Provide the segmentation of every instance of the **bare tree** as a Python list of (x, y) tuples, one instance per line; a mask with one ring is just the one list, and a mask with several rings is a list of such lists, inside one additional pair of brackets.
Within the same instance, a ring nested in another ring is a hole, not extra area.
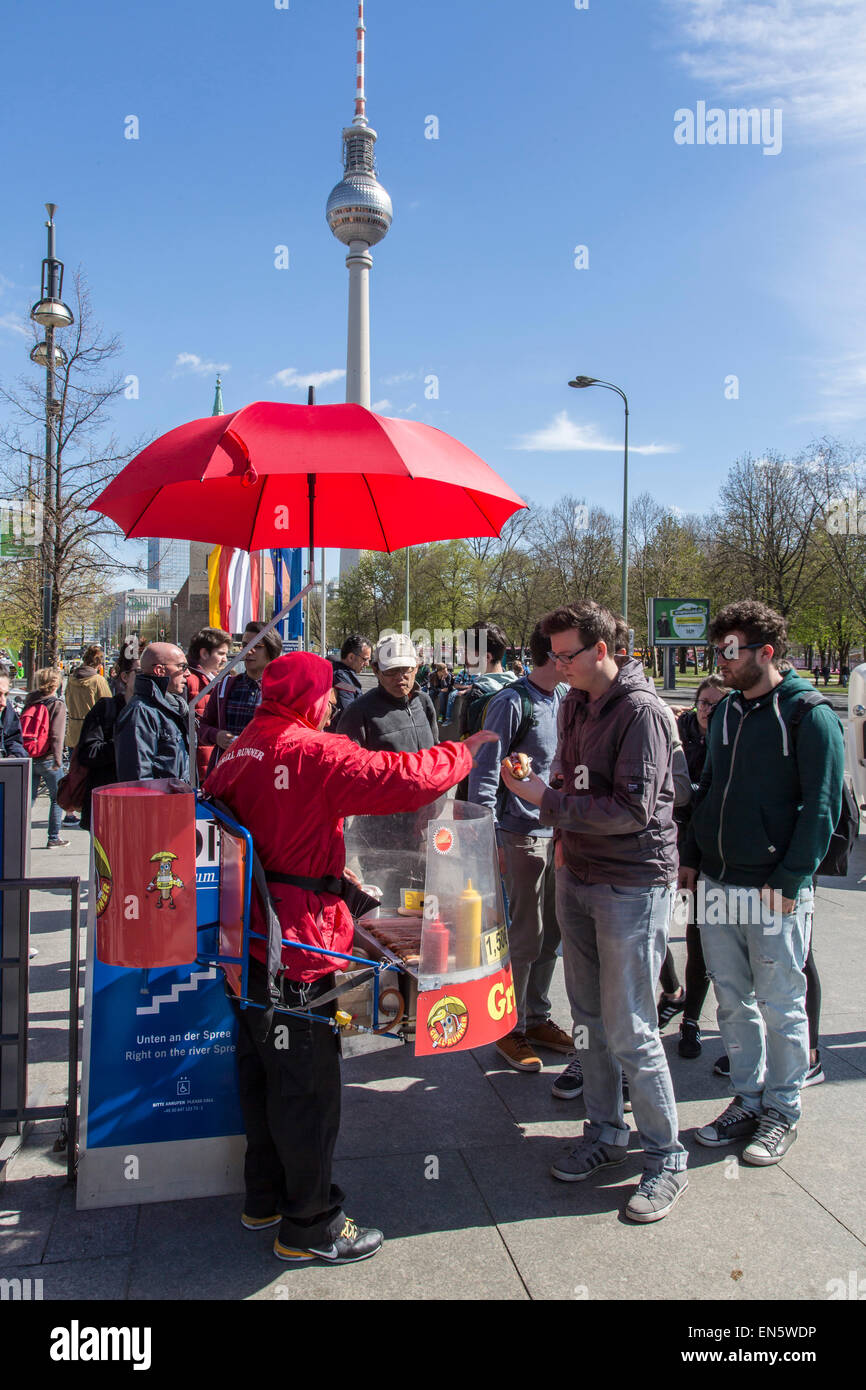
[[(110, 405), (125, 392), (122, 378), (104, 379), (103, 372), (122, 349), (118, 337), (105, 337), (101, 326), (95, 322), (87, 286), (79, 270), (74, 279), (75, 321), (70, 328), (56, 330), (56, 340), (67, 360), (55, 370), (55, 461), (50, 479), (44, 478), (45, 457), (34, 445), (34, 437), (45, 428), (46, 402), (44, 373), (36, 380), (22, 378), (16, 391), (0, 386), (0, 398), (11, 408), (12, 422), (0, 432), (0, 473), (7, 488), (39, 497), (43, 508), (42, 575), (48, 574), (53, 593), (51, 629), (46, 636), (45, 660), (57, 661), (60, 626), (83, 605), (108, 592), (111, 582), (125, 574), (141, 575), (145, 568), (120, 561), (116, 552), (120, 529), (107, 519), (86, 509), (142, 444), (141, 440), (124, 452), (113, 433), (106, 433)], [(18, 609), (31, 638), (38, 632), (42, 622), (34, 587), (33, 558), (8, 561), (2, 575), (6, 599)]]

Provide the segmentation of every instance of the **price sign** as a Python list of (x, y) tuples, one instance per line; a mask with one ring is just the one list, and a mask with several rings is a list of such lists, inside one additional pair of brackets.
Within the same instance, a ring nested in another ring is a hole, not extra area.
[(488, 966), (496, 964), (506, 956), (508, 951), (508, 941), (507, 930), (504, 925), (496, 929), (484, 933), (482, 940), (485, 957), (485, 962)]

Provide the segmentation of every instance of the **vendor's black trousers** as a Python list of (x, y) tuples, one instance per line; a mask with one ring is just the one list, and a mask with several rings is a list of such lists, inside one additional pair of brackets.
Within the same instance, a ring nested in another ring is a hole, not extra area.
[[(342, 1210), (343, 1191), (331, 1181), (332, 1158), (340, 1123), (341, 1091), (339, 1038), (328, 1025), (276, 1012), (266, 1039), (260, 1040), (262, 1011), (233, 1004), (238, 1020), (237, 1062), (241, 1105), (247, 1138), (245, 1166), (246, 1214), (261, 1218), (280, 1212), (279, 1242), (299, 1248), (329, 1244), (340, 1232), (344, 1218)], [(305, 987), (283, 978), (282, 1001), (288, 1008), (311, 1002), (333, 987), (334, 977), (330, 975)], [(252, 961), (250, 988), (250, 998), (262, 997), (264, 970)], [(333, 1001), (314, 1012), (333, 1014)]]

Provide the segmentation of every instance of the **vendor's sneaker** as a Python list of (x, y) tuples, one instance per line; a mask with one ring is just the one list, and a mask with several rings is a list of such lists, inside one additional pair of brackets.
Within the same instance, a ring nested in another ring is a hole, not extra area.
[(246, 1213), (241, 1214), (241, 1223), (244, 1228), (248, 1230), (258, 1230), (272, 1227), (280, 1223), (282, 1219), (281, 1215), (277, 1213), (266, 1217), (256, 1217), (250, 1216)]
[(574, 1051), (574, 1044), (572, 1038), (562, 1029), (549, 1019), (544, 1022), (527, 1028), (525, 1036), (530, 1044), (552, 1051), (568, 1055)]
[(816, 1059), (815, 1063), (810, 1065), (803, 1083), (803, 1088), (823, 1083), (826, 1079), (823, 1070), (820, 1059), (820, 1052), (816, 1052)]
[(499, 1040), (495, 1045), (497, 1051), (512, 1067), (522, 1072), (537, 1072), (542, 1070), (543, 1064), (540, 1058), (536, 1055), (525, 1034), (514, 1031)]
[(695, 1136), (696, 1140), (704, 1146), (715, 1147), (731, 1144), (743, 1139), (751, 1139), (757, 1129), (760, 1116), (745, 1109), (738, 1095), (720, 1116), (712, 1123), (697, 1130)]
[(798, 1131), (796, 1124), (792, 1125), (781, 1113), (774, 1109), (767, 1109), (758, 1121), (754, 1136), (752, 1140), (743, 1151), (742, 1157), (744, 1162), (757, 1166), (768, 1166), (780, 1161), (796, 1140)]
[(569, 1152), (551, 1166), (551, 1175), (560, 1180), (568, 1182), (581, 1181), (591, 1176), (597, 1169), (607, 1166), (614, 1166), (625, 1162), (627, 1157), (627, 1146), (605, 1146), (601, 1141), (585, 1136)]
[(300, 1264), (319, 1259), (331, 1264), (341, 1264), (359, 1261), (376, 1254), (384, 1242), (383, 1232), (374, 1228), (360, 1228), (351, 1218), (346, 1218), (339, 1236), (328, 1246), (299, 1249), (282, 1244), (278, 1237), (274, 1245), (274, 1252), (277, 1257), (287, 1262)]
[(583, 1078), (581, 1061), (575, 1056), (560, 1074), (551, 1088), (553, 1096), (567, 1100), (579, 1098), (583, 1091)]
[(663, 1219), (668, 1213), (688, 1186), (688, 1179), (685, 1171), (662, 1170), (661, 1172), (650, 1170), (643, 1173), (641, 1180), (631, 1197), (625, 1209), (626, 1216), (634, 1222), (649, 1223)]
[(701, 1034), (698, 1023), (689, 1019), (684, 1019), (680, 1026), (680, 1039), (678, 1045), (679, 1055), (687, 1059), (696, 1059), (702, 1052)]
[(47, 848), (60, 848), (68, 846), (70, 842), (69, 840), (58, 837), (53, 839), (49, 839), (47, 842)]
[(71, 813), (66, 815), (65, 815), (61, 823), (64, 826), (80, 826), (80, 821), (79, 817)]

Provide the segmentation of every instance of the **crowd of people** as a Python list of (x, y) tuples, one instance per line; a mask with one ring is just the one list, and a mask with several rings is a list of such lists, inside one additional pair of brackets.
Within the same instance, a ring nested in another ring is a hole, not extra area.
[[(284, 935), (303, 949), (283, 951), (277, 998), (300, 1013), (255, 1019), (239, 1009), (238, 1066), (247, 1139), (245, 1227), (279, 1226), (274, 1253), (288, 1262), (349, 1262), (376, 1253), (383, 1234), (349, 1219), (330, 1173), (340, 1114), (339, 1045), (333, 1030), (303, 1016), (312, 1003), (333, 1015), (335, 959), (321, 950), (348, 951), (353, 938), (342, 817), (415, 812), (448, 791), (491, 810), (507, 904), (515, 1005), (514, 1026), (496, 1045), (499, 1056), (519, 1074), (539, 1074), (546, 1051), (565, 1059), (552, 1093), (566, 1103), (583, 1095), (587, 1116), (582, 1135), (552, 1164), (554, 1178), (575, 1183), (626, 1159), (631, 1110), (643, 1156), (643, 1174), (624, 1211), (643, 1224), (664, 1218), (688, 1188), (687, 1157), (661, 1031), (680, 1017), (679, 1054), (692, 1062), (702, 1055), (700, 1020), (712, 984), (724, 1051), (713, 1070), (730, 1078), (733, 1101), (693, 1136), (704, 1147), (742, 1146), (742, 1161), (761, 1167), (778, 1163), (797, 1138), (802, 1089), (823, 1079), (818, 1040), (820, 985), (811, 948), (815, 874), (826, 854), (842, 808), (844, 759), (841, 724), (830, 706), (788, 664), (785, 619), (756, 600), (731, 603), (714, 618), (709, 635), (719, 670), (698, 685), (694, 706), (669, 709), (630, 650), (625, 620), (583, 599), (541, 616), (531, 635), (526, 667), (503, 669), (508, 638), (494, 622), (476, 625), (475, 660), (460, 677), (439, 662), (419, 685), (419, 657), (409, 637), (350, 635), (333, 664), (310, 654), (283, 655), (277, 638), (264, 632), (238, 671), (222, 676), (232, 637), (216, 627), (197, 632), (187, 653), (167, 641), (120, 655), (106, 682), (103, 652), (92, 648), (60, 699), (58, 671), (40, 670), (19, 724), (8, 701), (9, 678), (0, 675), (0, 738), (5, 755), (30, 751), (34, 793), (43, 782), (50, 795), (48, 844), (62, 844), (57, 797), (65, 742), (82, 770), (81, 825), (90, 826), (92, 790), (113, 781), (190, 776), (188, 701), (206, 691), (196, 710), (198, 775), (252, 833)], [(571, 1019), (553, 1019), (549, 989), (560, 954)], [(668, 941), (684, 905), (686, 960), (681, 983)], [(266, 988), (265, 950), (254, 943), (256, 985)], [(246, 646), (266, 625), (252, 622), (242, 636)], [(360, 678), (369, 664), (377, 683), (368, 690)]]
[[(496, 738), (477, 752), (465, 795), (492, 811), (509, 911), (509, 937), (517, 1016), (513, 1030), (496, 1045), (507, 1064), (523, 1074), (542, 1071), (541, 1051), (571, 1055), (552, 1092), (563, 1101), (583, 1095), (588, 1118), (582, 1138), (551, 1169), (562, 1181), (579, 1181), (624, 1159), (629, 1133), (623, 1113), (632, 1110), (644, 1152), (645, 1172), (625, 1211), (629, 1218), (647, 1223), (664, 1217), (687, 1188), (687, 1153), (678, 1133), (675, 1099), (660, 1032), (681, 1014), (678, 1053), (689, 1061), (702, 1056), (700, 1018), (712, 982), (725, 1054), (715, 1060), (714, 1073), (728, 1077), (736, 1097), (719, 1117), (696, 1131), (696, 1142), (712, 1148), (743, 1142), (743, 1161), (761, 1167), (778, 1162), (796, 1140), (802, 1089), (824, 1080), (818, 1041), (820, 986), (812, 950), (813, 880), (841, 814), (844, 754), (840, 720), (788, 663), (785, 620), (765, 605), (743, 600), (717, 615), (710, 634), (719, 671), (700, 681), (693, 707), (665, 707), (639, 661), (629, 658), (626, 623), (595, 603), (581, 602), (546, 615), (531, 634), (529, 672), (503, 671), (506, 635), (493, 624), (483, 624), (485, 659), (459, 694), (458, 736), (482, 726)], [(372, 650), (379, 690), (354, 696), (334, 727), (375, 749), (385, 728), (390, 749), (435, 746), (437, 735), (414, 682), (419, 660), (401, 638), (374, 647), (357, 633), (350, 641)], [(442, 725), (452, 720), (455, 678), (442, 664), (432, 668), (427, 684)], [(685, 984), (680, 981), (669, 945), (677, 891), (687, 896)], [(551, 1017), (549, 986), (560, 950), (572, 1020), (568, 1031)], [(523, 752), (532, 774), (518, 781), (505, 760)], [(712, 914), (693, 910), (710, 889), (719, 890)]]

